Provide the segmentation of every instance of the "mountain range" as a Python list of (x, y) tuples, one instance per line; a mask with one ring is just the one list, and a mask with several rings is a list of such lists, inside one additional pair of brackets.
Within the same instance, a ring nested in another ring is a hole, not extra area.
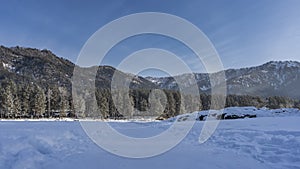
[[(30, 48), (16, 47), (7, 48), (9, 47), (0, 46), (0, 82), (6, 79), (9, 79), (19, 83), (35, 83), (42, 87), (55, 86), (62, 86), (71, 89), (71, 79), (75, 65), (75, 64), (64, 58), (58, 57), (50, 51), (46, 49), (42, 50)], [(259, 66), (246, 68), (225, 70), (227, 93), (229, 94), (259, 96), (265, 97), (272, 96), (283, 96), (293, 98), (300, 99), (300, 92), (299, 88), (300, 84), (300, 63), (296, 61), (271, 61)], [(156, 88), (172, 90), (178, 90), (178, 85), (177, 85), (174, 77), (148, 77), (134, 76), (130, 87), (138, 89), (151, 89)], [(116, 71), (126, 78), (131, 78), (131, 74), (120, 71), (111, 66), (97, 66), (98, 69), (96, 79), (96, 85), (100, 88), (110, 88), (111, 81), (113, 76)], [(200, 92), (209, 94), (210, 92), (211, 86), (208, 73), (193, 73), (195, 78)], [(180, 81), (185, 81), (184, 86), (187, 87), (192, 85), (190, 81), (183, 79), (190, 77), (190, 74), (183, 74), (175, 77), (183, 80)]]
[[(259, 66), (246, 68), (236, 69), (229, 69), (224, 71), (225, 73), (227, 90), (227, 94), (244, 95), (260, 96), (264, 97), (271, 96), (282, 96), (294, 98), (300, 98), (300, 63), (296, 61), (271, 61)], [(166, 89), (178, 89), (178, 84), (177, 86), (174, 77), (162, 77), (158, 78), (154, 77), (147, 77), (147, 79), (154, 83), (161, 88)], [(206, 93), (210, 93), (211, 85), (209, 79), (209, 74), (205, 73), (194, 73), (195, 78), (200, 92)], [(188, 79), (190, 75), (184, 74), (179, 76), (175, 78), (185, 82), (184, 86), (188, 86), (192, 85), (189, 80), (183, 80)]]

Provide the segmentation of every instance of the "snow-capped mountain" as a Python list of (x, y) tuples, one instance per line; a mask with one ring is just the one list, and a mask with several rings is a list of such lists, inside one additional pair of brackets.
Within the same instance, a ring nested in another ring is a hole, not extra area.
[[(266, 96), (274, 96), (272, 95), (286, 96), (294, 98), (300, 98), (300, 63), (295, 61), (272, 61), (262, 65), (254, 67), (245, 68), (237, 69), (231, 69), (225, 70), (226, 81), (227, 89), (227, 94), (249, 95)], [(157, 78), (153, 77), (148, 77), (146, 78), (160, 87), (160, 88), (169, 89), (178, 89), (178, 85), (173, 77), (161, 77)], [(205, 73), (195, 73), (194, 77), (201, 92), (210, 93), (211, 86), (209, 78), (209, 74)], [(184, 74), (176, 77), (181, 79), (186, 83), (182, 84), (186, 87), (193, 85), (189, 79), (192, 76), (188, 74)], [(215, 73), (211, 75), (216, 75), (219, 73)]]

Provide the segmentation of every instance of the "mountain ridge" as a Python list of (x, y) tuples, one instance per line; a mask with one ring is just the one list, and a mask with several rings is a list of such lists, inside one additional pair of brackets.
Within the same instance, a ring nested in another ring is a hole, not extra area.
[[(299, 90), (297, 88), (300, 84), (300, 63), (296, 61), (271, 61), (264, 64), (257, 66), (238, 69), (230, 69), (224, 70), (225, 73), (227, 90), (228, 94), (248, 95), (259, 96), (273, 96), (277, 95), (290, 97), (295, 98), (300, 98), (299, 94), (300, 94)], [(208, 73), (194, 73), (195, 78), (200, 91), (205, 93), (210, 92), (211, 86)], [(153, 77), (146, 77), (151, 81), (156, 84), (165, 89), (176, 89), (179, 87), (174, 84), (174, 78), (170, 77), (161, 77), (157, 78)], [(176, 77), (177, 78), (185, 78), (189, 76), (189, 74), (183, 74)], [(186, 83), (185, 86), (194, 85)], [(210, 74), (212, 75), (220, 73), (220, 72)], [(265, 91), (269, 89), (269, 92)]]
[[(51, 85), (62, 86), (67, 88), (71, 88), (71, 79), (75, 65), (75, 64), (67, 59), (61, 57), (57, 57), (54, 53), (46, 49), (39, 49), (19, 47), (18, 46), (9, 48), (0, 45), (0, 79), (13, 79), (21, 81), (29, 81), (37, 83), (45, 87)], [(269, 61), (269, 62), (256, 66), (237, 69), (228, 69), (224, 70), (226, 78), (227, 94), (262, 96), (264, 97), (277, 95), (300, 99), (300, 94), (299, 89), (297, 89), (300, 84), (300, 63), (297, 61)], [(178, 86), (173, 77), (150, 77), (134, 76), (133, 83), (131, 83), (131, 88), (147, 89), (158, 88), (172, 90), (178, 90)], [(110, 86), (113, 74), (117, 71), (121, 73), (127, 78), (132, 78), (129, 73), (120, 71), (111, 66), (106, 65), (102, 66), (98, 66), (98, 72), (96, 78), (96, 84), (101, 88), (109, 88)], [(193, 73), (197, 83), (200, 92), (210, 94), (211, 85), (209, 79), (209, 74), (205, 73)], [(189, 73), (175, 76), (178, 78), (189, 78)], [(185, 87), (192, 85), (187, 79), (186, 81)]]

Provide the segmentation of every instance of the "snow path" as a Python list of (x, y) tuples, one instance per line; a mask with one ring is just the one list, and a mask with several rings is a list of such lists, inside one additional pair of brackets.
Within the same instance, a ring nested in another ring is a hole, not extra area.
[[(258, 168), (276, 168), (280, 169), (289, 168), (300, 168), (300, 117), (288, 116), (290, 117), (264, 117), (252, 119), (225, 120), (221, 122), (213, 136), (204, 144), (198, 144), (198, 139), (203, 123), (198, 121), (189, 134), (180, 144), (171, 150), (161, 155), (155, 157), (143, 159), (130, 159), (116, 156), (105, 151), (95, 145), (86, 135), (83, 131), (79, 122), (22, 122), (4, 121), (0, 122), (0, 169), (80, 169), (132, 169), (136, 168), (140, 169), (144, 168), (148, 169), (172, 168), (185, 169), (208, 168), (212, 169), (217, 168), (245, 169)], [(172, 124), (168, 122), (150, 122), (146, 123), (130, 122), (125, 123), (110, 122), (111, 126), (120, 132), (129, 136), (138, 137), (147, 137), (155, 135), (163, 131)]]

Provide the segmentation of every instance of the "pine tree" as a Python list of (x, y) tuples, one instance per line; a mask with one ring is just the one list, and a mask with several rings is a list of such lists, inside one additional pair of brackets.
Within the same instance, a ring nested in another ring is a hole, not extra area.
[(22, 99), (21, 106), (21, 116), (24, 117), (29, 117), (30, 105), (30, 87), (27, 85), (23, 86), (23, 87), (21, 91), (22, 92), (21, 95), (21, 101)]
[(85, 115), (85, 111), (86, 109), (85, 105), (85, 101), (82, 95), (79, 94), (75, 92), (73, 94), (73, 104), (75, 111), (75, 113), (77, 117), (83, 117), (84, 119)]
[(67, 112), (70, 108), (67, 95), (67, 89), (63, 88), (64, 87), (59, 87), (60, 97), (61, 101), (60, 99), (60, 117), (65, 117), (67, 116)]
[(168, 115), (172, 117), (176, 115), (176, 102), (172, 93), (173, 92), (167, 92), (168, 103), (167, 106), (167, 113), (170, 114)]
[(134, 101), (132, 97), (127, 93), (125, 94), (129, 96), (126, 97), (123, 97), (123, 101), (124, 107), (123, 106), (124, 114), (125, 115), (128, 117), (131, 118), (133, 117), (134, 109)]
[(2, 86), (2, 84), (0, 84), (1, 85), (0, 88), (0, 119), (4, 118), (4, 112), (3, 103), (4, 97), (3, 96), (4, 90)]
[(5, 117), (10, 118), (13, 116), (14, 106), (14, 98), (11, 87), (11, 83), (7, 83), (5, 86), (3, 93), (3, 97), (2, 99), (4, 115)]
[(21, 115), (21, 104), (18, 93), (19, 93), (18, 90), (17, 86), (16, 85), (12, 80), (10, 84), (11, 85), (11, 89), (13, 97), (13, 116), (16, 117), (20, 117)]
[(50, 111), (50, 116), (54, 116), (55, 115), (54, 113), (58, 111), (60, 111), (61, 107), (61, 95), (58, 87), (53, 87), (52, 89), (51, 87), (52, 95), (51, 93), (50, 106), (51, 110)]
[(99, 108), (100, 114), (101, 112), (101, 117), (105, 119), (109, 117), (109, 102), (108, 98), (109, 100), (108, 96), (109, 96), (107, 91), (105, 90), (100, 90), (102, 91), (98, 91), (97, 94), (97, 100)]
[(152, 90), (152, 91), (149, 96), (149, 102), (150, 106), (149, 113), (150, 116), (158, 116), (162, 114), (165, 108), (167, 101), (167, 99), (164, 92), (162, 92), (159, 90)]
[(47, 107), (47, 117), (50, 117), (51, 115), (51, 103), (52, 91), (49, 87), (47, 90), (46, 100), (48, 101), (46, 101)]
[(31, 97), (31, 108), (32, 112), (31, 116), (34, 117), (42, 117), (44, 115), (46, 107), (46, 98), (44, 92), (39, 86), (35, 86), (34, 89), (35, 90), (31, 93), (33, 94)]

